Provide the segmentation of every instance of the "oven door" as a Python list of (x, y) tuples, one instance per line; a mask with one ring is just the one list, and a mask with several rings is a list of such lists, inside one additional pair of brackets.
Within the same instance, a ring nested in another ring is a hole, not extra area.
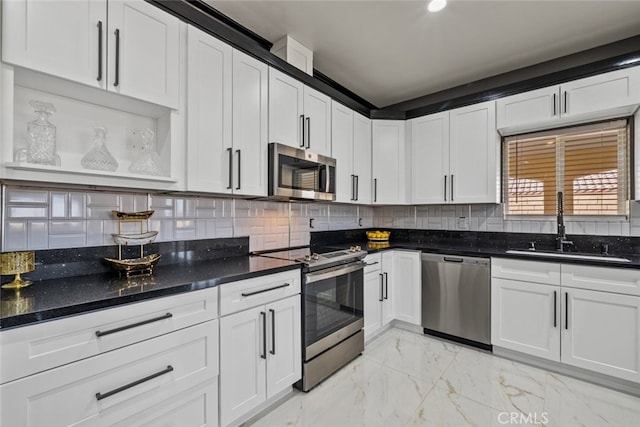
[(363, 300), (364, 262), (358, 262), (305, 274), (303, 317), (305, 349), (304, 357), (306, 362), (362, 329), (364, 324), (363, 311)]

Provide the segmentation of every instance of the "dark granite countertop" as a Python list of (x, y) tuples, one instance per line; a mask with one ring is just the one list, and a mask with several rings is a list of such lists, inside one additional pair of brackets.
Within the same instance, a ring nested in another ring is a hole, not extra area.
[(550, 256), (519, 254), (508, 254), (506, 250), (513, 249), (517, 249), (526, 250), (526, 247), (518, 247), (505, 249), (491, 246), (470, 247), (466, 242), (437, 243), (421, 242), (391, 241), (387, 244), (371, 242), (364, 240), (358, 242), (340, 243), (324, 245), (338, 249), (342, 249), (356, 245), (360, 246), (370, 254), (393, 249), (420, 250), (418, 251), (448, 255), (487, 257), (498, 257), (511, 258), (538, 261), (564, 263), (621, 268), (629, 268), (640, 269), (640, 255), (634, 254), (624, 254), (617, 255), (628, 259), (632, 262), (624, 262), (589, 260), (585, 260), (569, 258), (562, 258)]
[(129, 278), (120, 278), (116, 272), (105, 272), (97, 274), (35, 280), (31, 286), (24, 288), (17, 294), (12, 290), (1, 290), (0, 297), (2, 308), (0, 315), (0, 329), (23, 326), (39, 322), (148, 299), (208, 288), (225, 283), (278, 272), (299, 269), (301, 265), (294, 262), (263, 257), (245, 255), (224, 258), (177, 263), (166, 265), (158, 265), (151, 276), (133, 276)]

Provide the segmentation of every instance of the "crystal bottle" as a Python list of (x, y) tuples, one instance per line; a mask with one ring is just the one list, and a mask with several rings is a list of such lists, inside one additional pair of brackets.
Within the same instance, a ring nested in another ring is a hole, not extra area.
[(149, 129), (145, 129), (141, 131), (142, 144), (141, 153), (136, 161), (134, 161), (129, 168), (129, 172), (136, 173), (147, 175), (163, 176), (164, 172), (160, 164), (160, 158), (158, 154), (155, 150), (154, 132)]
[(35, 100), (31, 100), (29, 103), (34, 109), (39, 118), (27, 124), (27, 151), (26, 156), (27, 162), (38, 164), (60, 166), (60, 160), (56, 150), (56, 127), (50, 123), (48, 119), (52, 113), (56, 111), (54, 105), (50, 103)]
[(115, 171), (118, 166), (118, 162), (108, 150), (106, 144), (106, 133), (107, 129), (103, 126), (100, 125), (95, 127), (94, 147), (81, 159), (81, 164), (83, 168), (88, 169), (110, 171)]

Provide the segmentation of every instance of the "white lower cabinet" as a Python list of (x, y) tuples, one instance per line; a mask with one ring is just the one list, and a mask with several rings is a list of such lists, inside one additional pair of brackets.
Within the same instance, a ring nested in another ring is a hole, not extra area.
[(563, 288), (563, 324), (561, 342), (561, 361), (567, 364), (640, 383), (640, 297), (579, 289)]
[(492, 344), (501, 347), (560, 362), (560, 327), (559, 323), (560, 309), (560, 290), (558, 286), (552, 286), (534, 283), (493, 278), (491, 283), (492, 289)]
[[(640, 383), (640, 296), (607, 291), (625, 289), (634, 292), (636, 288), (630, 284), (640, 279), (630, 280), (631, 276), (640, 277), (637, 270), (549, 263), (493, 258), (492, 263), (492, 342), (494, 346), (512, 350), (630, 381)], [(535, 283), (530, 281), (533, 274), (546, 278), (552, 277), (557, 278), (557, 283)], [(575, 278), (583, 278), (588, 289), (579, 288), (582, 281)], [(603, 291), (593, 290), (599, 280)], [(518, 280), (517, 271), (522, 272), (522, 279)], [(541, 274), (545, 270), (557, 270)]]
[(217, 425), (218, 335), (218, 320), (212, 320), (155, 338), (3, 384), (0, 388), (2, 405), (0, 413), (0, 424), (4, 426), (103, 426), (137, 424), (136, 420), (152, 422), (160, 417), (164, 425), (187, 426)]
[(421, 303), (422, 299), (421, 266), (420, 251), (414, 251), (398, 250), (394, 252), (393, 260), (394, 264), (392, 281), (393, 289), (394, 318), (415, 325), (421, 325)]
[[(301, 348), (301, 304), (299, 292), (300, 278), (299, 269), (291, 272), (257, 278), (239, 282), (221, 287), (221, 312), (226, 313), (229, 307), (243, 307), (244, 309), (230, 313), (220, 319), (221, 348), (220, 353), (220, 420), (222, 426), (242, 422), (244, 417), (266, 401), (284, 391), (301, 378), (302, 371)], [(298, 293), (282, 298), (283, 289)], [(244, 299), (244, 303), (240, 305), (238, 297)]]
[(416, 325), (421, 325), (421, 286), (420, 251), (389, 250), (376, 254), (368, 255), (365, 259), (368, 265), (365, 269), (364, 280), (364, 318), (365, 340), (369, 340), (394, 320), (399, 320)]

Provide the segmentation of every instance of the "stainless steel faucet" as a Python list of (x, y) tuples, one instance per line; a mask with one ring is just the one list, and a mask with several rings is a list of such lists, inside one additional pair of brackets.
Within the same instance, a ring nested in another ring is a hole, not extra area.
[(557, 192), (557, 226), (556, 249), (561, 252), (565, 251), (565, 246), (573, 246), (573, 241), (567, 240), (566, 229), (564, 222), (564, 205), (563, 192)]

